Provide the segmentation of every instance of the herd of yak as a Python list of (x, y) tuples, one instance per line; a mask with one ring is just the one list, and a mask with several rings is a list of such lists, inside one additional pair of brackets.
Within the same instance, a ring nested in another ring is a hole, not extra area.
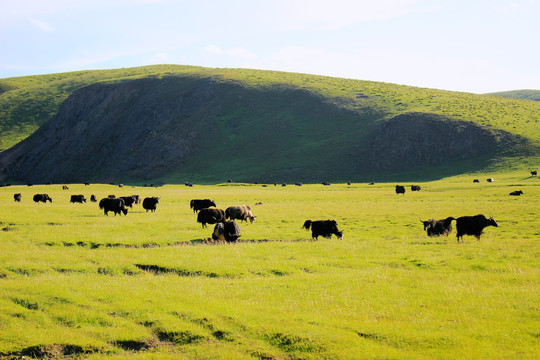
[[(190, 201), (190, 207), (197, 216), (197, 222), (202, 224), (203, 229), (209, 224), (215, 224), (211, 239), (217, 241), (235, 242), (240, 236), (240, 229), (235, 220), (254, 222), (255, 218), (249, 205), (239, 205), (231, 206), (224, 210), (217, 208), (215, 202), (209, 199), (195, 199)], [(448, 236), (452, 230), (452, 222), (456, 221), (457, 241), (463, 240), (464, 235), (474, 236), (479, 240), (484, 228), (490, 226), (499, 227), (498, 223), (492, 217), (488, 218), (480, 214), (475, 216), (449, 217), (439, 220), (432, 219), (425, 221), (420, 219), (428, 236)], [(117, 215), (127, 215), (128, 211), (127, 207), (133, 208), (133, 204), (141, 204), (139, 195), (117, 197), (113, 194), (99, 201), (99, 208), (103, 210), (105, 215), (112, 211)], [(339, 239), (343, 239), (343, 231), (339, 230), (336, 220), (305, 220), (303, 227), (307, 230), (311, 229), (313, 240), (321, 236), (328, 238), (334, 235)], [(159, 197), (146, 197), (142, 202), (142, 206), (145, 210), (154, 212), (159, 201)], [(33, 198), (34, 202), (53, 202), (48, 194), (35, 194)], [(70, 203), (82, 203), (87, 201), (84, 195), (71, 195)], [(396, 185), (395, 194), (405, 194), (405, 186)], [(22, 197), (19, 192), (13, 196), (15, 201), (20, 202)], [(420, 186), (412, 184), (411, 191), (421, 191)], [(510, 195), (518, 196), (524, 193), (521, 191), (513, 191)], [(93, 202), (98, 202), (94, 194), (89, 199)], [(494, 182), (491, 177), (487, 182)], [(476, 178), (473, 182), (479, 182)], [(531, 172), (532, 176), (537, 173)]]

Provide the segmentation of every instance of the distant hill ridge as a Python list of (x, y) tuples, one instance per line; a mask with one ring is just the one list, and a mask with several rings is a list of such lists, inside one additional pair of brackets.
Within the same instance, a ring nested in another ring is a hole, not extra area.
[(518, 90), (498, 92), (486, 94), (487, 95), (498, 96), (510, 98), (523, 99), (536, 101), (540, 101), (540, 90), (531, 90), (526, 89), (522, 90)]
[(518, 100), (370, 82), (291, 73), (237, 69), (215, 69), (164, 65), (139, 68), (57, 74), (20, 78), (0, 79), (0, 108), (1, 144), (16, 145), (0, 154), (0, 180), (24, 182), (142, 182), (159, 181), (175, 183), (187, 181), (214, 183), (232, 179), (245, 182), (318, 181), (355, 181), (403, 179), (431, 179), (481, 169), (491, 165), (520, 164), (525, 167), (538, 162), (540, 140), (540, 104)]

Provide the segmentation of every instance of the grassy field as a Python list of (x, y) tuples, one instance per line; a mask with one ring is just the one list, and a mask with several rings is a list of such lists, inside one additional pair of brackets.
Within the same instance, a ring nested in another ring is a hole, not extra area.
[[(58, 358), (261, 359), (532, 359), (540, 358), (540, 242), (540, 179), (521, 172), (495, 175), (495, 183), (486, 183), (487, 174), (478, 175), (482, 183), (473, 185), (471, 175), (424, 183), (420, 192), (407, 191), (404, 196), (394, 194), (394, 184), (310, 185), (281, 187), (241, 184), (186, 187), (172, 184), (157, 188), (68, 184), (69, 191), (58, 185), (0, 187), (0, 359), (25, 356)], [(191, 198), (213, 198), (221, 209), (236, 204), (251, 204), (257, 222), (240, 224), (242, 235), (238, 244), (208, 244), (212, 226), (202, 230), (188, 204)], [(481, 214), (493, 215), (500, 227), (487, 227), (480, 241), (468, 236), (458, 245), (454, 230), (449, 237), (428, 238), (419, 219)], [(105, 216), (95, 203), (69, 204), (70, 194), (96, 195), (99, 199), (110, 194), (162, 197), (155, 213), (146, 213), (139, 204), (126, 216)], [(344, 233), (344, 240), (320, 238), (314, 242), (301, 226), (305, 220), (335, 219)], [(31, 200), (34, 193), (49, 193), (54, 203), (36, 204)], [(518, 188), (525, 193), (520, 198), (507, 195)], [(13, 202), (13, 193), (22, 192), (22, 203)]]

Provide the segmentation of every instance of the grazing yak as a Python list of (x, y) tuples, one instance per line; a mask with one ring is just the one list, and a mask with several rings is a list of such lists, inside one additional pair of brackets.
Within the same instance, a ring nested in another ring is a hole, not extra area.
[(199, 211), (197, 218), (197, 222), (201, 223), (203, 228), (207, 227), (206, 224), (215, 224), (221, 222), (225, 222), (225, 211), (221, 209), (211, 208), (204, 208)]
[(411, 185), (411, 191), (420, 191), (421, 189), (422, 188), (418, 185)]
[(64, 185), (62, 187), (63, 190), (67, 190), (70, 188), (68, 186)]
[(33, 201), (37, 203), (37, 202), (41, 202), (46, 203), (46, 201), (50, 201), (52, 204), (52, 199), (50, 198), (48, 194), (35, 194), (33, 198)]
[(119, 198), (124, 200), (125, 204), (125, 206), (129, 206), (127, 207), (133, 208), (133, 204), (136, 204), (137, 199), (132, 195), (133, 196), (125, 196), (119, 197)]
[(84, 195), (71, 195), (70, 202), (73, 203), (86, 203), (86, 199), (85, 199)]
[(250, 207), (246, 205), (236, 205), (234, 206), (228, 207), (225, 211), (225, 218), (228, 219), (234, 220), (236, 219), (247, 222), (248, 220), (252, 223), (254, 222), (255, 218), (252, 213)]
[(212, 234), (212, 239), (214, 240), (230, 242), (235, 242), (240, 236), (240, 228), (235, 221), (230, 221), (228, 220), (224, 222), (219, 222), (215, 225), (214, 230)]
[(510, 193), (509, 194), (509, 195), (514, 196), (519, 196), (523, 194), (523, 191), (519, 190), (515, 190), (517, 191), (514, 191)]
[(473, 179), (473, 183), (480, 183), (479, 179)]
[(452, 221), (456, 219), (453, 217), (447, 217), (449, 218), (439, 220), (431, 219), (427, 221), (423, 221), (420, 219), (424, 226), (424, 229), (430, 237), (443, 235), (447, 236), (451, 233), (452, 229)]
[(396, 185), (395, 190), (396, 194), (403, 194), (404, 196), (405, 192), (405, 188), (404, 186)]
[(531, 176), (537, 176), (537, 171), (531, 171), (530, 174), (531, 172)]
[(14, 201), (19, 202), (20, 202), (22, 197), (21, 193), (17, 193), (15, 194), (14, 195)]
[(334, 220), (318, 220), (316, 221), (306, 220), (303, 226), (306, 230), (309, 230), (311, 226), (312, 234), (312, 238), (317, 240), (319, 235), (328, 238), (330, 238), (333, 233), (339, 239), (343, 239), (343, 231), (339, 231), (337, 226), (337, 222)]
[(456, 219), (457, 239), (458, 243), (463, 239), (463, 235), (468, 235), (475, 236), (479, 240), (484, 228), (490, 226), (499, 227), (498, 223), (492, 218), (494, 217), (487, 218), (483, 215), (480, 214), (475, 216), (466, 216), (460, 217)]
[(90, 200), (92, 202), (97, 202), (97, 199), (95, 195), (91, 195)]
[(491, 182), (489, 183), (494, 182), (494, 178), (489, 178), (488, 177), (487, 182)]
[(212, 207), (216, 207), (216, 205), (214, 201), (209, 199), (194, 199), (190, 201), (190, 208), (192, 208), (194, 213), (198, 212), (202, 209)]
[(159, 202), (159, 199), (161, 198), (155, 197), (147, 197), (143, 200), (142, 205), (143, 207), (146, 211), (147, 213), (150, 209), (152, 211), (150, 212), (155, 212), (156, 208), (156, 206)]
[(127, 216), (128, 210), (125, 206), (124, 200), (123, 199), (119, 199), (103, 198), (99, 203), (99, 208), (104, 210), (104, 214), (108, 216), (108, 212), (110, 211), (115, 213), (115, 217), (118, 214), (125, 213), (123, 214)]

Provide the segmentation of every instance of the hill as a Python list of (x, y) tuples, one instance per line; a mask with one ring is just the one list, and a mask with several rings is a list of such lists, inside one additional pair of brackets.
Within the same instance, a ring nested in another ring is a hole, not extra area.
[(91, 71), (5, 79), (0, 80), (0, 120), (2, 149), (18, 144), (0, 154), (0, 179), (21, 182), (181, 182), (222, 182), (226, 180), (270, 182), (293, 181), (315, 182), (326, 181), (377, 181), (399, 179), (430, 179), (493, 167), (503, 168), (535, 166), (540, 152), (540, 104), (527, 101), (411, 87), (382, 83), (289, 73), (238, 69), (213, 69), (172, 65), (101, 71)]
[(498, 92), (486, 94), (487, 95), (498, 96), (510, 98), (523, 99), (536, 101), (540, 101), (540, 90), (513, 90), (515, 91), (510, 91)]

